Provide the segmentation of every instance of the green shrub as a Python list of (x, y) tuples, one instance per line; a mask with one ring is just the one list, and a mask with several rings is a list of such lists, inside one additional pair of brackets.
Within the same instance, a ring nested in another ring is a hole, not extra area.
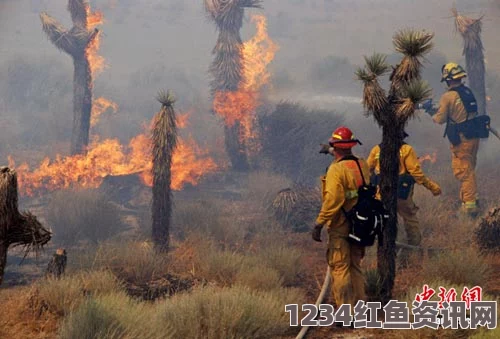
[(96, 190), (83, 190), (71, 191), (70, 190), (57, 192), (53, 197), (48, 207), (48, 213), (47, 217), (49, 225), (52, 227), (54, 235), (54, 241), (64, 246), (74, 246), (81, 240), (85, 240), (95, 244), (101, 241), (109, 238), (124, 230), (126, 227), (121, 218), (119, 209), (107, 200), (106, 196), (100, 193)]

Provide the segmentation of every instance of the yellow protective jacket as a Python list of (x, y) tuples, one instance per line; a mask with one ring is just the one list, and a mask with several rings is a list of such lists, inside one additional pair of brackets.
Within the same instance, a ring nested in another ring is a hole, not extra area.
[[(456, 91), (447, 91), (441, 96), (438, 110), (434, 116), (432, 117), (433, 121), (439, 124), (443, 124), (448, 122), (448, 118), (452, 120), (452, 122), (459, 123), (464, 122), (467, 118), (467, 112), (463, 104), (459, 95)], [(476, 117), (478, 113), (469, 114), (469, 119)], [(454, 88), (459, 86), (453, 86)]]
[[(415, 182), (425, 187), (434, 193), (440, 190), (439, 186), (431, 180), (425, 176), (422, 170), (415, 151), (414, 151), (413, 147), (404, 143), (400, 149), (400, 156), (399, 175), (409, 174), (414, 178)], [(371, 151), (367, 161), (370, 173), (380, 174), (380, 148), (377, 144)]]
[[(322, 187), (322, 205), (321, 210), (317, 218), (316, 223), (332, 228), (339, 227), (347, 222), (341, 207), (348, 211), (354, 206), (357, 201), (357, 193), (358, 189), (363, 183), (363, 181), (357, 165), (354, 160), (334, 160), (329, 167), (325, 176), (321, 177)], [(369, 181), (369, 170), (365, 160), (358, 159), (360, 165), (362, 169), (364, 178), (368, 184)]]

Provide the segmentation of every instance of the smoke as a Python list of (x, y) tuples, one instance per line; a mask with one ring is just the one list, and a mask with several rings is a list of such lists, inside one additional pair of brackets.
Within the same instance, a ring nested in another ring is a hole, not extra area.
[[(363, 117), (359, 103), (362, 87), (354, 79), (353, 71), (363, 62), (362, 56), (376, 51), (388, 54), (390, 63), (398, 61), (392, 54), (391, 37), (396, 30), (406, 27), (424, 28), (436, 33), (434, 51), (425, 67), (424, 77), (434, 88), (436, 97), (444, 90), (438, 80), (440, 66), (448, 59), (461, 61), (461, 38), (455, 34), (450, 9), (456, 1), (457, 8), (469, 14), (485, 14), (483, 41), (486, 48), (489, 88), (498, 92), (498, 77), (492, 74), (500, 71), (500, 46), (496, 45), (499, 19), (498, 1), (486, 0), (423, 0), (419, 1), (405, 0), (297, 0), (291, 1), (265, 0), (263, 13), (268, 17), (269, 34), (281, 48), (271, 66), (274, 86), (266, 93), (272, 103), (284, 99), (300, 102), (314, 108), (324, 108), (346, 114), (347, 121), (364, 133), (365, 145), (371, 145), (379, 141), (379, 132), (371, 120)], [(217, 119), (210, 114), (209, 79), (207, 72), (212, 57), (211, 52), (217, 37), (215, 30), (206, 18), (201, 1), (167, 0), (92, 0), (92, 8), (103, 10), (105, 21), (101, 28), (103, 33), (100, 54), (104, 56), (109, 67), (95, 79), (94, 97), (106, 97), (120, 106), (118, 113), (102, 119), (93, 131), (104, 137), (118, 137), (124, 142), (141, 131), (144, 122), (149, 121), (158, 108), (154, 97), (159, 89), (172, 89), (178, 98), (177, 107), (180, 111), (192, 111), (188, 131), (198, 139), (213, 144), (220, 136)], [(55, 49), (43, 34), (38, 13), (45, 10), (69, 27), (70, 20), (65, 1), (31, 0), (0, 0), (0, 127), (3, 131), (0, 137), (0, 157), (5, 163), (8, 154), (18, 154), (21, 160), (38, 160), (45, 155), (64, 152), (71, 128), (72, 114), (72, 59)], [(430, 141), (445, 148), (447, 143), (440, 138), (441, 130), (424, 117), (411, 123), (408, 130), (423, 147)], [(244, 23), (243, 38), (247, 39), (254, 31), (247, 17)], [(500, 95), (492, 94), (492, 107)]]

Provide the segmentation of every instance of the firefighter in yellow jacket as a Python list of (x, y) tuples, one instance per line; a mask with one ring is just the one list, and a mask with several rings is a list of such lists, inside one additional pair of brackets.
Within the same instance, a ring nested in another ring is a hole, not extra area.
[[(354, 138), (352, 131), (345, 127), (339, 127), (333, 132), (332, 137), (329, 141), (331, 147), (330, 151), (335, 158), (327, 171), (326, 176), (322, 177), (322, 206), (312, 233), (314, 241), (321, 241), (321, 229), (326, 226), (328, 231), (328, 240), (327, 261), (331, 269), (332, 285), (332, 292), (336, 305), (349, 304), (354, 307), (358, 300), (365, 300), (365, 282), (361, 265), (361, 261), (364, 255), (364, 247), (352, 243), (347, 240), (349, 232), (349, 224), (342, 209), (348, 211), (356, 204), (358, 188), (363, 184), (363, 178), (369, 178), (369, 170), (365, 161), (361, 159), (358, 160), (360, 168), (354, 159), (351, 150), (359, 141)], [(361, 167), (363, 173), (359, 172)]]
[(448, 87), (448, 91), (444, 93), (440, 99), (439, 106), (436, 113), (430, 112), (434, 122), (440, 124), (447, 124), (446, 129), (446, 134), (451, 144), (452, 162), (453, 175), (461, 182), (460, 199), (462, 203), (462, 211), (471, 216), (476, 216), (478, 211), (477, 200), (477, 191), (475, 171), (477, 155), (479, 144), (479, 139), (472, 137), (467, 138), (464, 134), (465, 131), (461, 130), (459, 124), (464, 122), (477, 116), (477, 102), (471, 90), (462, 83), (462, 79), (467, 76), (466, 72), (460, 65), (453, 63), (448, 63), (442, 67), (442, 77), (441, 82), (445, 81)]
[[(421, 242), (421, 232), (417, 215), (418, 208), (413, 201), (414, 187), (414, 183), (421, 185), (428, 189), (435, 196), (441, 194), (441, 189), (439, 185), (425, 176), (422, 170), (415, 151), (409, 144), (403, 143), (400, 149), (399, 182), (397, 208), (397, 212), (403, 220), (407, 238), (408, 244), (415, 246), (419, 246)], [(371, 151), (367, 161), (373, 179), (371, 183), (378, 184), (380, 171), (380, 148), (378, 144)], [(409, 135), (403, 132), (403, 139)]]

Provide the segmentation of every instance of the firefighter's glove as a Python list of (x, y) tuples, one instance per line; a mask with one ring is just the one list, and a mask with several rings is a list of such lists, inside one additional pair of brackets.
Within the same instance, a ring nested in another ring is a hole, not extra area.
[(332, 147), (328, 144), (320, 144), (321, 148), (319, 152), (319, 153), (326, 154), (330, 154), (331, 152)]
[(323, 225), (320, 225), (318, 224), (314, 226), (312, 233), (312, 238), (314, 241), (321, 242), (321, 234)]
[(437, 196), (441, 194), (441, 187), (435, 182), (429, 179), (424, 183), (424, 186), (430, 191), (431, 191), (434, 196)]

